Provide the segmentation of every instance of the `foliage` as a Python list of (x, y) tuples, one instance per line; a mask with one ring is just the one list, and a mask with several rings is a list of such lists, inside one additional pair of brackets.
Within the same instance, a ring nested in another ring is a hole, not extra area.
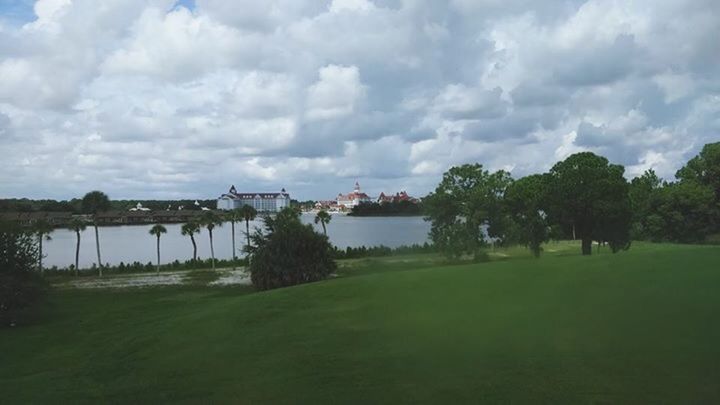
[(310, 224), (302, 224), (297, 211), (291, 208), (286, 208), (279, 212), (275, 218), (268, 216), (264, 217), (265, 229), (256, 231), (252, 237), (254, 244), (250, 249), (251, 257), (249, 269), (253, 285), (260, 290), (265, 290), (322, 280), (332, 273), (337, 268), (332, 256), (332, 247), (328, 241), (327, 237), (316, 232)]
[(17, 224), (2, 222), (0, 226), (0, 326), (14, 325), (22, 315), (24, 310), (36, 303), (44, 293), (44, 284), (41, 278), (33, 272), (38, 255), (38, 244), (37, 239), (31, 230), (19, 227)]
[(200, 234), (200, 224), (196, 221), (192, 220), (183, 224), (181, 228), (181, 234), (184, 236), (189, 236), (191, 240), (193, 247), (193, 260), (197, 260), (197, 246), (196, 242), (194, 238), (194, 234)]
[(419, 216), (423, 214), (423, 204), (410, 201), (390, 201), (392, 202), (376, 203), (363, 203), (353, 207), (351, 211), (348, 215), (353, 216)]
[(247, 251), (249, 251), (251, 244), (251, 239), (249, 226), (249, 222), (255, 219), (258, 213), (256, 209), (249, 205), (243, 205), (240, 209), (242, 216), (245, 221), (246, 225), (246, 235), (247, 243), (245, 249)]
[(160, 268), (160, 241), (161, 235), (167, 233), (167, 229), (161, 224), (155, 224), (149, 231), (150, 235), (156, 236), (157, 240), (156, 239), (157, 246), (156, 244), (157, 252), (157, 271), (159, 274)]
[(687, 243), (701, 242), (709, 235), (716, 231), (714, 220), (717, 216), (717, 206), (712, 188), (693, 181), (681, 181), (681, 182), (669, 184), (657, 190), (653, 193), (649, 202), (648, 214), (643, 223), (646, 235), (653, 241), (671, 241)]
[(36, 235), (38, 243), (38, 268), (42, 275), (43, 271), (43, 267), (42, 263), (43, 257), (43, 241), (46, 240), (48, 241), (52, 239), (50, 235), (54, 229), (52, 225), (48, 221), (44, 219), (40, 219), (35, 221), (32, 225), (32, 232)]
[(653, 169), (645, 171), (641, 176), (632, 179), (629, 190), (629, 195), (632, 207), (633, 216), (631, 232), (631, 236), (635, 239), (650, 239), (648, 227), (648, 218), (651, 213), (651, 201), (654, 195), (662, 186), (662, 180), (656, 174)]
[(79, 217), (73, 217), (68, 225), (68, 229), (76, 233), (76, 243), (75, 260), (74, 269), (77, 276), (79, 269), (79, 254), (81, 238), (81, 232), (85, 230), (87, 225), (86, 221)]
[(467, 164), (458, 167), (454, 167), (444, 174), (441, 182), (433, 193), (424, 199), (427, 220), (432, 222), (430, 236), (436, 247), (448, 257), (457, 258), (466, 253), (480, 258), (479, 249), (485, 244), (483, 227), (487, 227), (488, 236), (495, 237), (503, 235), (505, 230), (502, 215), (502, 199), (506, 189), (512, 181), (510, 175), (503, 170), (491, 174), (479, 164)]
[(81, 207), (84, 213), (96, 215), (97, 214), (109, 210), (111, 207), (110, 201), (107, 195), (101, 191), (96, 191), (88, 192), (82, 199)]
[(512, 226), (508, 232), (512, 241), (519, 242), (528, 247), (535, 257), (539, 257), (542, 250), (541, 245), (549, 239), (549, 227), (545, 210), (547, 210), (547, 177), (542, 175), (532, 175), (520, 179), (510, 184), (505, 195), (506, 208), (512, 222)]
[(314, 223), (317, 224), (319, 223), (322, 224), (323, 232), (324, 235), (327, 235), (326, 224), (330, 223), (332, 219), (332, 217), (328, 212), (324, 210), (319, 210), (314, 219)]
[(709, 186), (714, 192), (717, 199), (720, 200), (720, 142), (705, 144), (699, 155), (693, 158), (682, 168), (676, 173), (676, 177), (682, 181), (687, 182), (687, 181), (696, 182), (702, 185)]
[(332, 257), (337, 260), (348, 259), (352, 259), (372, 257), (382, 257), (396, 255), (419, 254), (433, 253), (437, 251), (434, 246), (427, 243), (423, 244), (424, 245), (415, 244), (408, 246), (400, 246), (395, 248), (391, 248), (383, 245), (367, 247), (363, 246), (357, 247), (347, 247), (344, 249), (333, 247)]
[(211, 251), (211, 257), (214, 270), (215, 257), (214, 253), (213, 236), (213, 231), (216, 226), (222, 226), (223, 222), (223, 217), (215, 211), (205, 211), (201, 217), (200, 222), (208, 231), (209, 238)]
[(582, 152), (571, 155), (565, 160), (554, 165), (549, 174), (549, 212), (552, 221), (569, 226), (574, 226), (578, 236), (582, 241), (582, 254), (591, 255), (592, 240), (608, 241), (614, 252), (629, 247), (630, 240), (629, 235), (631, 216), (631, 206), (628, 192), (629, 186), (623, 175), (625, 169), (619, 165), (609, 164), (607, 159), (589, 152)]

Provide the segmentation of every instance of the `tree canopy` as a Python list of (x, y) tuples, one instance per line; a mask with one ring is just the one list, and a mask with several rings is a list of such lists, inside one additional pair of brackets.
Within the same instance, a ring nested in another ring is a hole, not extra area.
[(455, 258), (468, 254), (478, 257), (479, 250), (486, 242), (485, 233), (490, 237), (498, 237), (503, 235), (502, 206), (502, 197), (512, 180), (508, 172), (502, 171), (490, 173), (479, 164), (467, 164), (452, 168), (444, 174), (440, 184), (424, 201), (427, 219), (432, 221), (430, 236), (433, 242), (446, 256)]
[(254, 246), (250, 247), (251, 260), (249, 268), (253, 285), (258, 289), (265, 290), (316, 281), (324, 279), (337, 268), (332, 256), (333, 249), (326, 236), (316, 232), (310, 224), (303, 224), (300, 220), (298, 212), (291, 208), (285, 208), (274, 217), (268, 216), (264, 217), (264, 229), (258, 229), (252, 236)]

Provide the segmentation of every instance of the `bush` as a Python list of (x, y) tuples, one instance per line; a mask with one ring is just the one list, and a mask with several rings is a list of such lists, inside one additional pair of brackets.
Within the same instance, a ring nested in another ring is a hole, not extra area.
[(258, 230), (253, 236), (254, 245), (251, 249), (251, 259), (249, 268), (253, 285), (260, 290), (266, 290), (321, 280), (327, 277), (336, 269), (336, 265), (332, 257), (333, 249), (326, 236), (315, 232), (312, 226), (302, 224), (297, 213), (291, 209), (285, 209), (274, 218), (268, 216), (264, 219), (265, 223), (265, 231)]
[(13, 326), (19, 321), (26, 309), (38, 301), (44, 291), (44, 283), (40, 276), (33, 273), (38, 253), (37, 239), (33, 237), (29, 230), (21, 228), (17, 224), (5, 223), (0, 223), (0, 326)]

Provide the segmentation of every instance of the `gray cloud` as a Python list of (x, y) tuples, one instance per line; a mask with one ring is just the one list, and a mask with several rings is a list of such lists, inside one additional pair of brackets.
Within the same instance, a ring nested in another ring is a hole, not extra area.
[(713, 0), (677, 0), (625, 2), (578, 0), (559, 2), (454, 0), (446, 3), (423, 0), (224, 1), (196, 0), (193, 11), (177, 5), (175, 0), (106, 0), (100, 8), (93, 0), (38, 0), (32, 19), (27, 12), (0, 8), (0, 147), (7, 158), (0, 163), (0, 181), (5, 196), (69, 198), (99, 187), (114, 197), (213, 197), (232, 183), (244, 188), (275, 190), (285, 187), (300, 198), (330, 198), (359, 180), (370, 193), (402, 188), (419, 195), (431, 190), (450, 165), (477, 161), (492, 169), (507, 169), (518, 175), (541, 171), (574, 151), (593, 150), (627, 166), (630, 176), (652, 167), (667, 179), (704, 144), (720, 138), (720, 54), (715, 50), (720, 32), (720, 10)]

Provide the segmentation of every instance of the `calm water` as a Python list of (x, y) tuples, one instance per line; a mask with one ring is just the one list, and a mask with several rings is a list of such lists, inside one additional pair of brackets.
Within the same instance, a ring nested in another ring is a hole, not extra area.
[[(343, 215), (334, 215), (327, 229), (331, 242), (339, 248), (383, 245), (393, 247), (426, 242), (430, 226), (420, 217), (351, 217)], [(102, 259), (105, 263), (115, 264), (139, 261), (144, 263), (156, 261), (156, 239), (148, 233), (152, 225), (126, 225), (128, 226), (99, 227)], [(64, 267), (74, 263), (76, 240), (74, 232), (58, 228), (52, 235), (51, 241), (44, 242), (44, 265)], [(189, 237), (182, 236), (180, 232), (181, 224), (169, 224), (165, 226), (169, 232), (161, 237), (161, 262), (184, 261), (192, 258), (192, 246)], [(232, 258), (231, 225), (227, 223), (213, 231), (216, 258)], [(88, 267), (96, 262), (95, 241), (93, 228), (89, 227), (81, 234), (80, 267)], [(199, 258), (210, 258), (210, 253), (208, 236), (206, 229), (196, 236)], [(236, 247), (241, 247), (245, 240), (245, 222), (236, 224)], [(306, 223), (312, 223), (315, 215), (305, 214), (301, 219)], [(251, 228), (262, 225), (261, 221), (257, 220), (250, 223)], [(314, 225), (321, 233), (323, 229), (318, 225)]]

